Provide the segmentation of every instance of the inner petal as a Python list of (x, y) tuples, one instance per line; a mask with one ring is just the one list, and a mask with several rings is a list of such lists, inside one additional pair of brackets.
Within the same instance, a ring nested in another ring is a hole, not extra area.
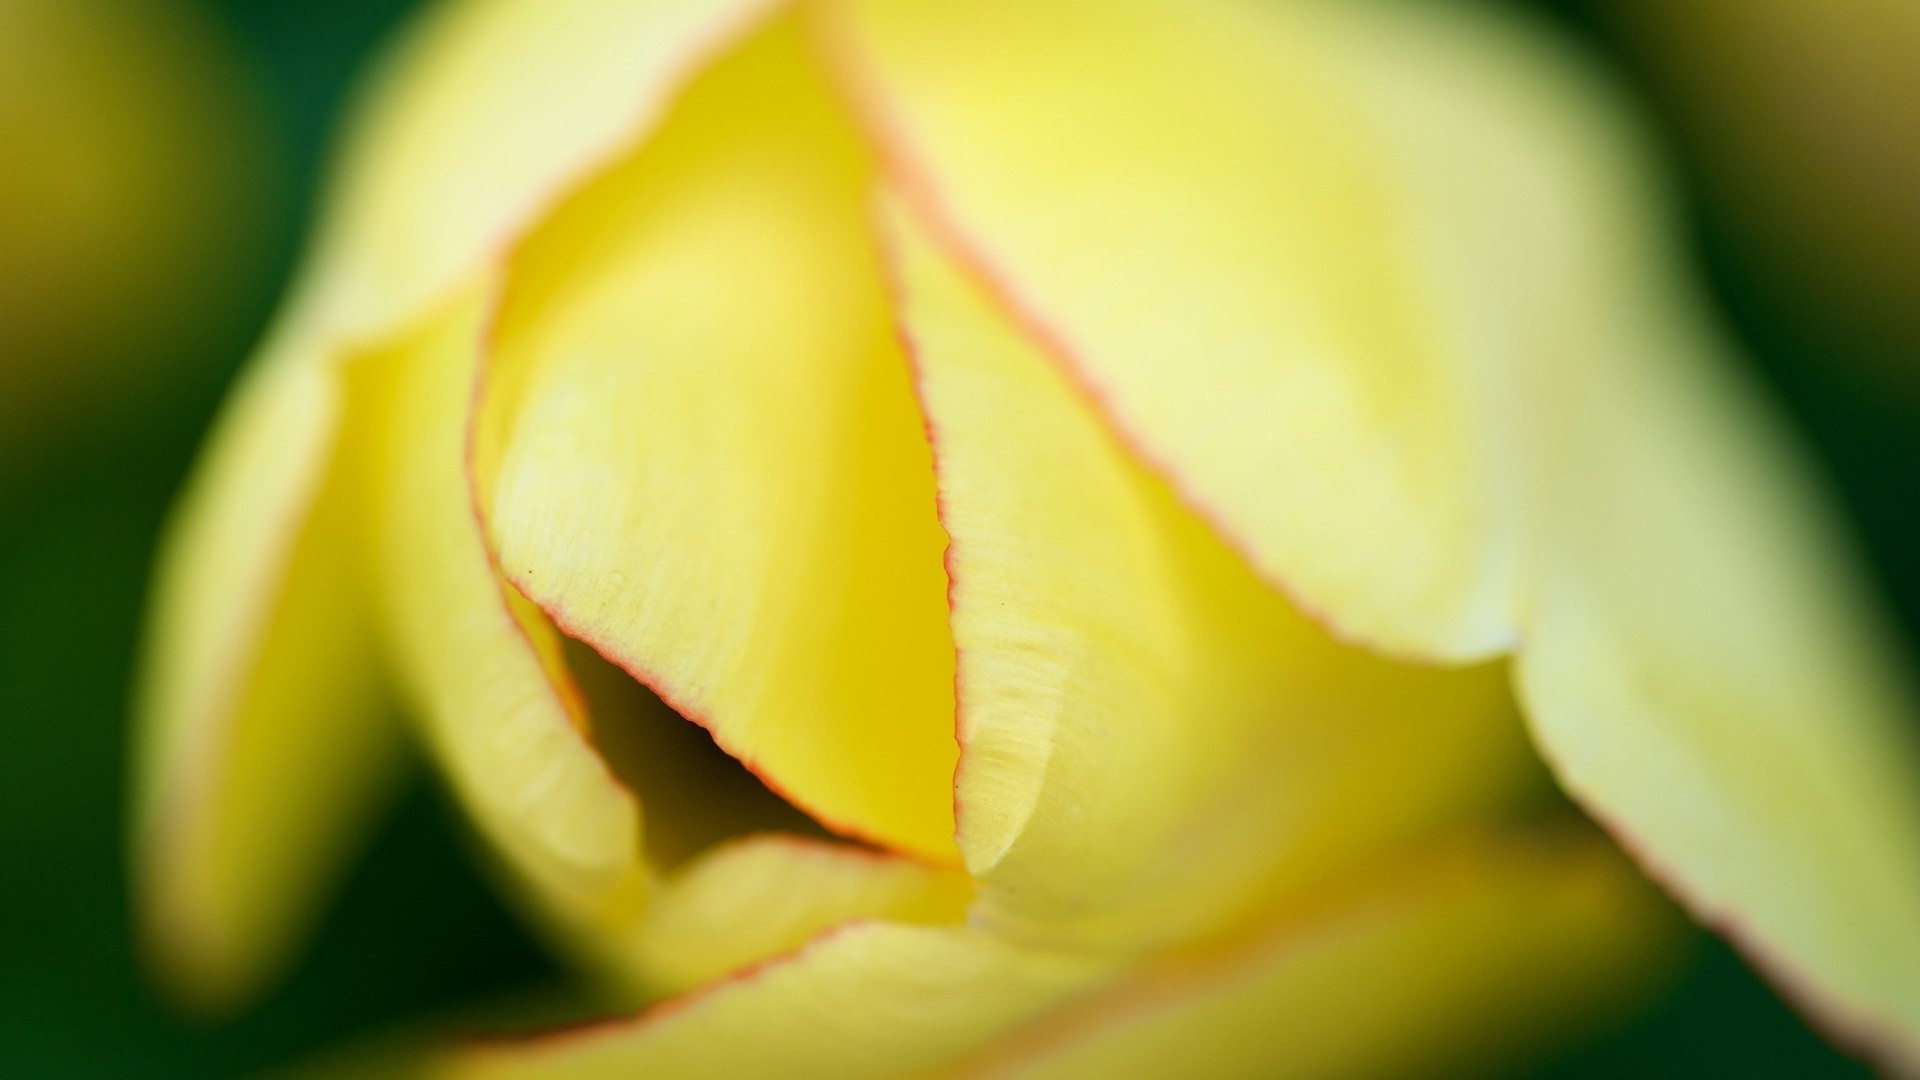
[(495, 333), (474, 440), (476, 494), (504, 574), (563, 628), (637, 677), (778, 791), (830, 828), (936, 861), (952, 862), (953, 667), (931, 464), (903, 362), (892, 338), (864, 219), (871, 165), (788, 24), (778, 23), (696, 82), (654, 141), (579, 192), (517, 251)]
[(961, 849), (983, 888), (980, 917), (1019, 936), (1127, 946), (1161, 944), (1210, 931), (1327, 875), (1369, 860), (1448, 822), (1501, 809), (1537, 771), (1497, 663), (1456, 669), (1400, 664), (1339, 642), (1266, 585), (1117, 440), (1039, 346), (910, 211), (889, 218), (936, 456), (950, 554), (963, 754), (958, 777)]

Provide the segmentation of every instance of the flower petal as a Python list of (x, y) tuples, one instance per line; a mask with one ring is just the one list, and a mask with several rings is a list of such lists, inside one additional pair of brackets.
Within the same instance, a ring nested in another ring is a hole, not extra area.
[[(628, 716), (591, 718), (552, 624), (498, 576), (489, 562), (464, 475), (469, 396), (486, 316), (485, 293), (480, 289), (386, 356), (370, 358), (368, 380), (387, 380), (378, 525), (384, 589), (394, 641), (420, 707), (427, 740), (470, 815), (577, 959), (638, 996), (676, 992), (794, 949), (818, 931), (858, 918), (885, 918), (920, 923), (959, 922), (972, 895), (965, 875), (850, 847), (783, 835), (757, 835), (708, 850), (663, 880), (642, 857), (641, 803), (625, 788), (594, 745), (593, 734)], [(681, 814), (700, 810), (681, 797)]]
[(254, 373), (231, 401), (166, 538), (148, 627), (136, 716), (134, 831), (143, 933), (162, 977), (189, 1003), (213, 1011), (233, 1007), (276, 972), (315, 913), (325, 879), (335, 872), (384, 791), (398, 748), (378, 665), (354, 519), (364, 482), (352, 462), (332, 453), (328, 437), (346, 405), (329, 371), (282, 351)]
[(1506, 1065), (1645, 995), (1677, 938), (1678, 921), (1631, 866), (1597, 836), (1464, 836), (1336, 891), (1225, 951), (1157, 964), (1045, 1018), (959, 1074), (1030, 1078), (1223, 1077), (1327, 1078), (1482, 1074), (1495, 1064)]
[(505, 574), (564, 628), (637, 676), (780, 792), (827, 825), (929, 858), (951, 862), (952, 672), (931, 465), (864, 225), (867, 161), (787, 24), (749, 42), (696, 84), (655, 141), (568, 203), (520, 252), (497, 332), (476, 439), (475, 485)]
[(628, 1020), (614, 1021), (563, 1034), (474, 1050), (448, 1061), (437, 1075), (462, 1080), (576, 1080), (644, 1076), (784, 1077), (847, 1080), (914, 1075), (950, 1060), (1097, 978), (1106, 969), (1089, 961), (1024, 952), (976, 929), (871, 923), (850, 926), (818, 938), (795, 955)]
[(1419, 201), (1417, 241), (1437, 252), (1480, 252), (1456, 295), (1471, 303), (1508, 375), (1529, 545), (1529, 596), (1516, 672), (1537, 742), (1565, 785), (1705, 921), (1725, 931), (1839, 1034), (1920, 1062), (1920, 764), (1909, 726), (1920, 709), (1894, 678), (1886, 643), (1827, 523), (1831, 516), (1768, 412), (1738, 380), (1719, 328), (1707, 325), (1654, 211), (1641, 148), (1616, 103), (1526, 40), (1442, 18), (1359, 25), (1351, 61), (1373, 75), (1375, 121)]
[(145, 651), (137, 731), (135, 828), (150, 937), (172, 982), (209, 1006), (231, 1002), (262, 981), (293, 940), (316, 885), (343, 850), (353, 819), (364, 816), (392, 736), (382, 732), (369, 652), (342, 521), (360, 510), (336, 473), (344, 411), (340, 366), (450, 293), (583, 170), (649, 124), (690, 67), (772, 6), (769, 0), (673, 0), (573, 5), (562, 18), (542, 0), (470, 0), (446, 4), (414, 36), (357, 128), (317, 256), (208, 448), (165, 544)]
[(469, 496), (464, 463), (469, 406), (489, 296), (481, 285), (374, 363), (388, 369), (367, 375), (387, 380), (378, 456), (381, 466), (374, 520), (386, 613), (399, 664), (418, 706), (427, 742), (471, 818), (571, 945), (583, 951), (607, 948), (636, 930), (652, 880), (641, 856), (640, 807), (589, 743), (583, 705), (570, 677), (553, 627), (494, 573)]
[(1498, 804), (1534, 768), (1497, 665), (1465, 670), (1406, 667), (1338, 643), (1259, 580), (1114, 439), (1051, 361), (906, 210), (890, 215), (909, 334), (936, 450), (943, 520), (952, 537), (953, 630), (959, 653), (962, 757), (957, 783), (962, 854), (983, 883), (982, 916), (1024, 939), (1132, 945), (1168, 941), (1216, 927), (1264, 897), (1359, 861), (1449, 818)]
[[(1920, 1059), (1920, 816), (1907, 694), (1890, 684), (1884, 648), (1774, 424), (1722, 370), (1724, 345), (1689, 306), (1621, 109), (1568, 62), (1493, 18), (1442, 5), (1113, 3), (1112, 28), (1084, 30), (1061, 4), (984, 3), (932, 17), (912, 3), (860, 5), (841, 41), (930, 204), (1035, 321), (1046, 323), (1109, 401), (1111, 415), (1274, 575), (1345, 632), (1431, 655), (1470, 655), (1512, 636), (1536, 738), (1570, 792), (1615, 829), (1705, 919), (1725, 928), (1830, 1024)], [(1450, 358), (1455, 378), (1307, 344), (1283, 356), (1262, 323), (1239, 321), (1195, 358), (1177, 330), (1251, 307), (1250, 289), (1281, 314), (1298, 305), (1374, 319), (1435, 347), (1373, 355)], [(1271, 372), (1330, 355), (1333, 374), (1409, 388), (1349, 442), (1301, 439), (1351, 415), (1314, 384), (1247, 384), (1213, 358), (1252, 354)], [(1259, 260), (1324, 264), (1337, 284), (1350, 260), (1405, 276), (1405, 304), (1384, 293), (1348, 309)], [(1269, 184), (1265, 154), (1312, 179), (1344, 160), (1379, 198), (1348, 213)], [(1425, 491), (1438, 516), (1336, 514), (1296, 492), (1289, 470), (1379, 499)], [(1242, 486), (1214, 483), (1207, 448), (1257, 446), (1267, 469)], [(1459, 486), (1408, 487), (1368, 464), (1403, 454)], [(1379, 574), (1354, 593), (1327, 569), (1356, 554)], [(1262, 547), (1264, 520), (1286, 525), (1319, 553)], [(1475, 583), (1446, 605), (1408, 582)], [(1247, 207), (1255, 192), (1261, 220), (1219, 225), (1221, 208)], [(1130, 389), (1129, 372), (1157, 366), (1166, 385)], [(1197, 269), (1208, 292), (1190, 301), (1180, 283)], [(1240, 143), (1202, 141), (1244, 121)], [(986, 65), (975, 51), (1025, 41)], [(1189, 230), (1224, 247), (1192, 247)]]
[(683, 992), (798, 948), (818, 933), (853, 920), (883, 919), (895, 922), (933, 925), (962, 923), (973, 889), (965, 875), (854, 847), (780, 835), (757, 835), (712, 849), (687, 866), (663, 887), (650, 912), (640, 946), (652, 984), (671, 994)]
[(775, 6), (774, 0), (654, 0), (648, 3), (588, 2), (557, 7), (542, 0), (453, 0), (436, 6), (386, 64), (364, 117), (352, 134), (307, 289), (317, 320), (349, 337), (369, 337), (397, 327), (449, 297), (480, 264), (494, 258), (584, 173), (617, 153), (658, 118), (691, 72)]
[(1512, 554), (1473, 367), (1400, 238), (1400, 210), (1318, 49), (1315, 5), (1207, 0), (985, 0), (958, 6), (930, 0), (844, 0), (831, 27), (912, 196), (1019, 305), (1146, 459), (1164, 466), (1188, 501), (1222, 530), (1262, 573), (1347, 634), (1401, 653), (1454, 660), (1486, 657), (1512, 640)]

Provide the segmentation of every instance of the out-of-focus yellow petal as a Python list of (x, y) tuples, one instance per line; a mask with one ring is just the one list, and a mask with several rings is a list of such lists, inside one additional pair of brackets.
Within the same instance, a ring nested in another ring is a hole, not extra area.
[(1375, 165), (1364, 126), (1321, 57), (1315, 5), (1209, 0), (986, 0), (960, 5), (924, 0), (850, 0), (832, 5), (831, 32), (913, 196), (1011, 296), (1146, 459), (1164, 466), (1185, 497), (1263, 572), (1344, 633), (1402, 653), (1452, 659), (1484, 658), (1512, 640), (1511, 536), (1487, 459), (1496, 454), (1468, 350), (1403, 241), (1403, 208)]
[(388, 382), (378, 453), (380, 484), (374, 506), (382, 589), (397, 659), (420, 711), (426, 737), (469, 815), (571, 944), (588, 949), (623, 939), (638, 926), (651, 878), (641, 855), (640, 808), (587, 740), (588, 724), (551, 625), (494, 572), (470, 498), (464, 464), (471, 393), (487, 306), (484, 289), (479, 288), (386, 355), (369, 362), (389, 368), (366, 376)]
[[(1609, 363), (1571, 374), (1564, 391), (1579, 398), (1579, 408), (1549, 408), (1541, 416), (1543, 571), (1530, 643), (1516, 669), (1539, 743), (1567, 789), (1592, 808), (1708, 922), (1747, 946), (1787, 991), (1825, 1017), (1837, 1034), (1920, 1063), (1920, 765), (1907, 728), (1920, 710), (1889, 678), (1883, 641), (1872, 640), (1865, 608), (1803, 490), (1770, 422), (1720, 372), (1699, 370), (1700, 351), (1678, 326), (1673, 334), (1632, 331), (1615, 340)], [(1664, 314), (1649, 305), (1642, 326), (1660, 327)]]
[(364, 481), (352, 461), (335, 456), (327, 441), (345, 405), (330, 372), (282, 352), (250, 377), (232, 400), (166, 539), (145, 644), (136, 726), (134, 837), (142, 931), (164, 980), (187, 1001), (206, 1010), (230, 1008), (275, 972), (313, 913), (322, 882), (334, 871), (382, 789), (396, 746), (380, 683), (354, 516)]
[(974, 890), (964, 874), (845, 845), (779, 835), (760, 835), (721, 845), (695, 860), (664, 885), (651, 910), (641, 939), (642, 962), (655, 988), (677, 994), (797, 948), (819, 932), (853, 920), (885, 919), (896, 922), (936, 925), (961, 923)]
[(1450, 670), (1402, 666), (1336, 642), (1261, 581), (1118, 442), (1047, 356), (976, 286), (907, 211), (892, 215), (905, 312), (936, 452), (943, 519), (948, 530), (963, 751), (957, 780), (961, 850), (983, 885), (982, 916), (1024, 939), (1136, 945), (1213, 929), (1259, 898), (1359, 861), (1446, 818), (1509, 796), (1531, 760), (1497, 666)]
[(1919, 709), (1891, 678), (1885, 643), (1825, 521), (1828, 513), (1774, 421), (1735, 378), (1719, 329), (1705, 324), (1654, 213), (1639, 147), (1615, 103), (1523, 40), (1443, 17), (1359, 23), (1346, 53), (1419, 208), (1416, 242), (1461, 254), (1456, 302), (1489, 329), (1488, 350), (1505, 365), (1529, 538), (1529, 589), (1516, 675), (1539, 744), (1565, 784), (1707, 922), (1727, 932), (1836, 1032), (1920, 1061), (1920, 764), (1907, 731)]
[(394, 328), (450, 294), (481, 263), (504, 254), (511, 242), (589, 169), (613, 157), (659, 118), (679, 87), (704, 61), (773, 8), (772, 0), (655, 0), (641, 4), (596, 0), (557, 6), (544, 0), (454, 0), (437, 6), (387, 64), (350, 143), (309, 284), (316, 319), (350, 336), (366, 336)]
[(952, 663), (931, 466), (904, 363), (891, 336), (864, 220), (868, 162), (809, 65), (790, 25), (757, 37), (695, 84), (653, 143), (563, 207), (518, 254), (495, 340), (476, 445), (476, 483), (504, 574), (570, 632), (635, 674), (775, 788), (827, 825), (937, 860), (952, 861)]
[(789, 1077), (798, 1080), (848, 1080), (915, 1075), (953, 1059), (1101, 976), (1106, 969), (1090, 961), (1025, 952), (976, 929), (869, 923), (822, 935), (796, 954), (638, 1017), (520, 1043), (481, 1048), (448, 1060), (435, 1075), (462, 1080), (592, 1080), (634, 1077)]
[(1644, 880), (1598, 836), (1460, 838), (1341, 888), (1220, 952), (1154, 965), (1049, 1016), (955, 1075), (1038, 1078), (1263, 1077), (1309, 1080), (1355, 1077), (1477, 1075), (1588, 1026), (1645, 991), (1676, 936), (1677, 922)]

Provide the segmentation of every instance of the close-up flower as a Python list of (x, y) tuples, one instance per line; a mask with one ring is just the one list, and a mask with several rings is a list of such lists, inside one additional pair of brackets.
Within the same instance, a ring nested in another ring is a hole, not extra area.
[(242, 1010), (290, 967), (418, 746), (459, 809), (485, 871), (590, 1000), (578, 1026), (508, 1037), (468, 1023), (406, 1041), (401, 1065), (444, 1077), (1286, 1076), (1479, 1075), (1618, 1024), (1668, 987), (1693, 921), (1723, 936), (1830, 1041), (1886, 1070), (1920, 1069), (1920, 767), (1906, 667), (1821, 479), (1690, 272), (1657, 150), (1634, 107), (1578, 48), (1506, 10), (1432, 0), (445, 0), (384, 57), (341, 152), (307, 262), (218, 420), (166, 531), (140, 655), (131, 802), (135, 920), (161, 991), (203, 1015)]

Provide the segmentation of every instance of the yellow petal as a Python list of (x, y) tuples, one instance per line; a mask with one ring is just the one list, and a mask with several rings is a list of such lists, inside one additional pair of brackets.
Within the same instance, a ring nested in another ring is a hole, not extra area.
[(589, 950), (629, 934), (638, 924), (650, 878), (641, 856), (640, 808), (587, 740), (587, 721), (552, 628), (493, 571), (469, 496), (464, 465), (469, 408), (488, 296), (481, 286), (384, 355), (366, 377), (387, 381), (377, 460), (382, 464), (374, 517), (382, 587), (392, 640), (431, 748), (472, 820), (572, 945)]
[(321, 494), (338, 453), (343, 409), (338, 364), (448, 295), (482, 261), (495, 255), (580, 172), (646, 128), (688, 70), (770, 6), (763, 0), (669, 0), (661, 3), (577, 5), (561, 17), (539, 0), (472, 0), (444, 5), (399, 56), (354, 139), (316, 259), (210, 446), (165, 547), (147, 641), (138, 725), (136, 824), (149, 935), (181, 990), (209, 1004), (231, 1001), (264, 978), (287, 947), (373, 788), (384, 750), (368, 659), (339, 519), (358, 512), (354, 496)]
[[(1342, 4), (1183, 6), (1116, 3), (1113, 29), (1009, 38), (1010, 20), (1064, 26), (1069, 5), (979, 4), (935, 22), (910, 4), (865, 6), (844, 43), (930, 202), (1036, 321), (1047, 324), (1111, 402), (1111, 413), (1277, 576), (1340, 627), (1385, 644), (1456, 655), (1507, 635), (1438, 631), (1500, 622), (1432, 620), (1435, 611), (1511, 612), (1535, 735), (1570, 791), (1619, 831), (1702, 918), (1727, 929), (1836, 1029), (1920, 1052), (1920, 824), (1907, 696), (1890, 686), (1882, 646), (1774, 426), (1723, 371), (1719, 336), (1689, 309), (1620, 109), (1557, 57), (1504, 25), (1445, 6)], [(1310, 292), (1250, 259), (1327, 265), (1412, 268), (1409, 308), (1382, 294), (1352, 309), (1452, 357), (1473, 394), (1435, 391), (1417, 372), (1369, 364), (1364, 351), (1303, 350), (1406, 388), (1407, 411), (1380, 410), (1362, 442), (1261, 443), (1322, 429), (1298, 404), (1339, 420), (1312, 386), (1281, 387), (1294, 404), (1220, 374), (1214, 356), (1266, 355), (1271, 336), (1244, 321), (1196, 358), (1173, 330), (1154, 335), (1158, 318), (1207, 328), (1253, 287), (1280, 313)], [(1213, 501), (1205, 464), (1144, 417), (1164, 401), (1224, 447), (1252, 447), (1371, 499), (1406, 490), (1365, 464), (1403, 452), (1463, 484), (1432, 499), (1513, 538), (1476, 547), (1481, 531), (1410, 516), (1383, 530), (1356, 516), (1334, 529), (1273, 470)], [(1313, 178), (1344, 160), (1383, 198), (1345, 216), (1303, 197), (1268, 197), (1255, 220), (1213, 228), (1219, 212), (1270, 190), (1255, 158), (1266, 153)], [(1401, 563), (1376, 558), (1375, 540), (1419, 553), (1480, 550), (1490, 561), (1456, 560), (1452, 581), (1500, 604), (1436, 608), (1402, 589)], [(1132, 332), (1173, 384), (1134, 396), (1107, 337)], [(1244, 523), (1270, 514), (1321, 553), (1269, 561)], [(1359, 553), (1380, 575), (1358, 595), (1324, 588), (1326, 566)], [(1233, 151), (1201, 140), (1280, 101), (1304, 117), (1264, 116)], [(1478, 394), (1460, 416), (1475, 452), (1454, 454), (1430, 422)], [(1106, 194), (1164, 183), (1165, 200), (1108, 216)], [(1250, 52), (1272, 50), (1259, 78), (1322, 87), (1324, 94), (1255, 92)], [(1170, 300), (1193, 273), (1226, 302), (1204, 311)], [(1518, 584), (1485, 590), (1469, 566), (1511, 566)], [(980, 63), (972, 50), (1013, 39), (1047, 42)], [(1131, 291), (1085, 292), (1137, 263)], [(1143, 149), (1139, 163), (1102, 155), (1111, 142)], [(1229, 249), (1184, 246), (1188, 227)], [(1212, 160), (1238, 162), (1234, 170), (1195, 175)], [(1184, 104), (1205, 92), (1218, 115)], [(1165, 58), (1203, 56), (1217, 71)], [(1211, 265), (1244, 278), (1215, 284)], [(1150, 239), (1160, 258), (1130, 255)]]
[(164, 979), (188, 1002), (210, 1011), (232, 1007), (275, 973), (315, 913), (323, 882), (336, 870), (384, 787), (397, 748), (380, 680), (355, 522), (363, 479), (330, 445), (345, 402), (328, 370), (306, 362), (295, 341), (249, 377), (231, 402), (165, 541), (144, 649), (135, 728), (134, 832), (143, 934)]
[(508, 245), (593, 167), (611, 158), (656, 122), (679, 87), (705, 60), (773, 8), (772, 0), (655, 0), (645, 3), (594, 2), (556, 6), (543, 0), (453, 0), (435, 7), (388, 61), (348, 145), (307, 289), (315, 318), (347, 336), (365, 337), (395, 328), (451, 294), (482, 263), (502, 257)]
[(477, 443), (476, 484), (504, 573), (567, 630), (634, 674), (782, 793), (827, 825), (930, 858), (951, 861), (952, 672), (931, 467), (903, 361), (891, 339), (864, 219), (867, 166), (855, 139), (806, 61), (793, 29), (784, 25), (745, 46), (697, 83), (656, 140), (567, 205), (520, 251), (491, 361)]
[(910, 216), (892, 214), (904, 303), (937, 459), (943, 520), (952, 537), (953, 632), (959, 656), (962, 756), (957, 783), (961, 849), (984, 888), (982, 917), (1019, 935), (1057, 942), (1070, 934), (1105, 944), (1163, 942), (1216, 927), (1262, 897), (1356, 862), (1450, 817), (1497, 803), (1528, 770), (1530, 759), (1496, 665), (1458, 671), (1404, 667), (1336, 642), (1259, 580), (1116, 441), (1054, 365)]
[(1034, 1078), (1262, 1077), (1309, 1080), (1355, 1077), (1480, 1075), (1590, 1026), (1650, 990), (1676, 938), (1677, 923), (1649, 886), (1610, 846), (1590, 835), (1462, 838), (1350, 884), (1216, 954), (1156, 964), (1041, 1021), (956, 1075)]
[(1087, 961), (1024, 952), (975, 929), (858, 924), (821, 936), (796, 954), (736, 979), (654, 1009), (632, 1020), (614, 1021), (559, 1035), (485, 1048), (450, 1058), (436, 1075), (462, 1080), (593, 1080), (644, 1076), (763, 1077), (838, 1080), (914, 1075), (966, 1052), (1098, 977), (1104, 969)]
[[(849, 847), (789, 836), (760, 835), (712, 848), (661, 881), (642, 857), (640, 806), (590, 740), (615, 722), (643, 720), (629, 715), (590, 718), (557, 633), (536, 608), (496, 576), (487, 555), (463, 475), (467, 407), (486, 310), (479, 290), (387, 356), (372, 358), (368, 381), (387, 380), (378, 525), (384, 584), (395, 644), (421, 710), (427, 739), (471, 816), (578, 960), (638, 994), (674, 993), (794, 949), (823, 929), (862, 917), (931, 923), (959, 922), (972, 892), (964, 875)], [(687, 794), (672, 801), (681, 813), (706, 812)]]
[(758, 835), (716, 847), (687, 866), (665, 885), (650, 911), (640, 944), (646, 969), (654, 985), (669, 993), (679, 993), (795, 949), (820, 932), (849, 921), (877, 919), (931, 925), (960, 923), (973, 892), (965, 875), (853, 847), (779, 835)]
[(1607, 341), (1604, 362), (1571, 373), (1563, 392), (1580, 396), (1577, 409), (1561, 399), (1541, 414), (1541, 484), (1542, 581), (1517, 673), (1537, 738), (1565, 787), (1611, 826), (1705, 922), (1726, 932), (1841, 1037), (1920, 1064), (1920, 760), (1910, 735), (1916, 701), (1889, 677), (1888, 650), (1820, 515), (1828, 510), (1796, 473), (1771, 418), (1711, 364), (1720, 360), (1656, 304), (1648, 304), (1636, 329)]
[(1207, 0), (984, 0), (959, 6), (930, 0), (849, 0), (834, 5), (836, 40), (912, 195), (997, 280), (1124, 432), (1259, 569), (1345, 633), (1401, 653), (1458, 659), (1488, 656), (1511, 641), (1512, 555), (1474, 368), (1401, 239), (1402, 212), (1320, 47), (1313, 5)]
[(1774, 420), (1735, 377), (1725, 341), (1706, 320), (1655, 215), (1639, 147), (1614, 102), (1523, 39), (1442, 17), (1359, 25), (1348, 60), (1367, 75), (1383, 140), (1395, 147), (1432, 251), (1480, 252), (1457, 295), (1489, 331), (1489, 351), (1512, 363), (1508, 380), (1529, 535), (1529, 597), (1517, 673), (1538, 742), (1568, 788), (1708, 923), (1725, 931), (1836, 1032), (1896, 1057), (1920, 1061), (1920, 765), (1909, 731), (1920, 707), (1892, 681), (1885, 643), (1825, 519), (1830, 516)]

